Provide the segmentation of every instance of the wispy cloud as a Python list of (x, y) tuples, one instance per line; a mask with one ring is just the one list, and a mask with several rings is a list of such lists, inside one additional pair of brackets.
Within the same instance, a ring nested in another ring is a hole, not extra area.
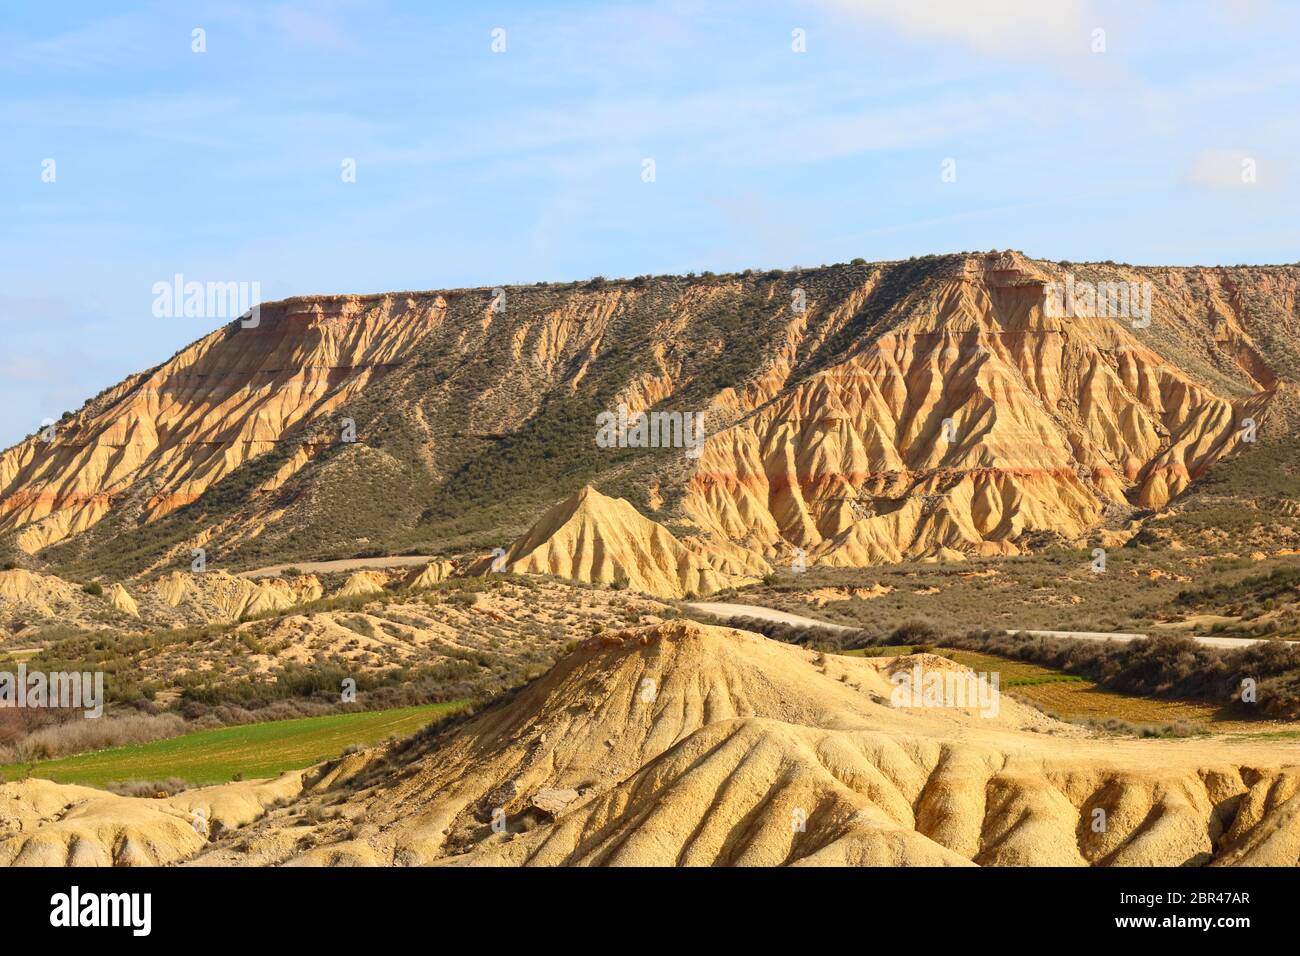
[[(623, 0), (611, 5), (575, 0), (449, 5), (362, 0), (125, 0), (111, 16), (88, 0), (11, 9), (0, 27), (0, 188), (8, 227), (0, 233), (0, 311), (6, 359), (58, 356), (44, 371), (77, 384), (68, 404), (208, 331), (202, 323), (160, 325), (149, 314), (151, 282), (175, 274), (262, 281), (263, 296), (407, 288), (878, 258), (1007, 245), (1060, 258), (1195, 263), (1291, 260), (1300, 136), (1292, 119), (1300, 81), (1293, 49), (1300, 9), (1285, 2), (1078, 0), (809, 0), (756, 4), (735, 0)], [(0, 443), (65, 402), (60, 384), (37, 385), (40, 364), (26, 360), (0, 376)], [(40, 182), (41, 158), (58, 157), (58, 184)], [(508, 53), (491, 52), (489, 30), (508, 28)], [(941, 184), (940, 161), (956, 158), (959, 180)], [(190, 52), (192, 28), (207, 29), (207, 53)], [(1256, 158), (1256, 184), (1241, 183), (1242, 158)], [(791, 48), (792, 28), (807, 27), (806, 53)], [(343, 158), (358, 160), (356, 182), (340, 180)], [(644, 157), (657, 160), (657, 182), (640, 180)], [(1106, 29), (1106, 54), (1091, 53), (1095, 28)]]
[(1096, 14), (1084, 0), (990, 0), (914, 0), (900, 3), (895, 0), (815, 0), (826, 11), (846, 20), (896, 30), (911, 38), (941, 40), (964, 46), (981, 54), (1019, 60), (1037, 60), (1089, 51), (1090, 29), (1098, 24)]
[(119, 66), (155, 53), (156, 24), (154, 20), (141, 13), (102, 18), (49, 36), (37, 38), (10, 32), (0, 38), (0, 64), (7, 64), (12, 69), (46, 68), (72, 72), (89, 73)]

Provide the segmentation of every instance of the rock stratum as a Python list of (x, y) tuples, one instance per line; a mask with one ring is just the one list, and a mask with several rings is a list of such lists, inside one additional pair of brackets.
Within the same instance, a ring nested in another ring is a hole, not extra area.
[(1265, 387), (1236, 400), (1198, 384), (1112, 318), (1052, 318), (1043, 309), (1046, 274), (1021, 261), (968, 263), (935, 291), (934, 312), (873, 338), (847, 360), (812, 377), (710, 440), (689, 489), (686, 507), (707, 531), (775, 554), (792, 545), (806, 549), (814, 562), (853, 567), (910, 558), (1014, 554), (1026, 532), (1042, 531), (1076, 540), (1100, 523), (1108, 507), (1162, 508), (1240, 442), (1244, 420), (1258, 418), (1271, 394)]
[[(1022, 553), (1043, 541), (1094, 543), (1178, 501), (1224, 458), (1246, 452), (1250, 439), (1290, 440), (1295, 402), (1300, 336), (1300, 267), (1148, 268), (1042, 262), (1012, 252), (762, 273), (511, 287), (502, 300), (486, 289), (305, 298), (264, 305), (255, 329), (234, 322), (63, 417), (51, 434), (35, 435), (0, 455), (0, 548), (26, 567), (74, 578), (154, 576), (185, 565), (198, 547), (223, 569), (416, 548), (466, 555), (495, 537), (513, 569), (605, 583), (618, 580), (661, 596), (681, 596), (759, 577), (798, 554), (810, 564), (846, 566)], [(1060, 316), (1048, 306), (1053, 286), (1068, 283), (1131, 283), (1150, 292), (1150, 323), (1109, 315)], [(703, 445), (680, 441), (598, 443), (600, 415), (703, 415)], [(602, 495), (598, 509), (581, 498), (589, 484)]]
[[(149, 801), (34, 780), (0, 786), (0, 862), (18, 865), (195, 863), (201, 865), (1066, 865), (1071, 866), (1294, 865), (1300, 853), (1300, 749), (1292, 742), (1100, 739), (1002, 696), (998, 708), (914, 706), (892, 699), (898, 671), (966, 675), (965, 668), (933, 655), (872, 659), (828, 656), (733, 629), (670, 621), (589, 638), (519, 694), (440, 734), (351, 754), (275, 781), (246, 781)], [(213, 826), (205, 837), (186, 825), (197, 808)]]

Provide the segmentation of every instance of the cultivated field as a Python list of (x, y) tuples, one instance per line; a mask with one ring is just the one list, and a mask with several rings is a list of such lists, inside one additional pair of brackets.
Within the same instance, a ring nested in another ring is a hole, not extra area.
[[(289, 770), (302, 768), (335, 756), (352, 744), (368, 745), (393, 737), (402, 737), (463, 710), (466, 700), (439, 704), (260, 723), (201, 731), (169, 739), (40, 762), (30, 768), (30, 775), (55, 781), (102, 787), (114, 782), (166, 780), (173, 777), (195, 785), (222, 783), (238, 778), (272, 777)], [(0, 766), (0, 777), (12, 781), (28, 774), (24, 765)]]
[[(1159, 699), (1109, 690), (1087, 679), (1045, 666), (975, 652), (939, 647), (933, 651), (979, 672), (998, 673), (1000, 691), (1063, 720), (1100, 725), (1114, 730), (1183, 735), (1191, 733), (1262, 735), (1293, 734), (1295, 725), (1284, 721), (1244, 720), (1223, 716), (1220, 708), (1204, 702)], [(846, 651), (849, 656), (881, 657), (914, 653), (916, 646), (887, 646)]]

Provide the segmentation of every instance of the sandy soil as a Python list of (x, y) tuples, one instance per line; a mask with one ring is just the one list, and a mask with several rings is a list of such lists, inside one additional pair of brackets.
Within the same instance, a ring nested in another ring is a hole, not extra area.
[(365, 569), (385, 569), (418, 566), (437, 560), (435, 556), (421, 555), (405, 555), (401, 556), (383, 556), (371, 558), (344, 559), (318, 562), (305, 561), (293, 562), (269, 566), (240, 573), (238, 577), (247, 578), (276, 577), (293, 567), (306, 573), (344, 572)]

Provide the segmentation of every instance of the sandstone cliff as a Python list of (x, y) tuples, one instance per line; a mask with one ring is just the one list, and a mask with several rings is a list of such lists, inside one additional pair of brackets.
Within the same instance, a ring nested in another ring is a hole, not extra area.
[[(555, 502), (590, 484), (673, 529), (678, 542), (721, 575), (754, 576), (802, 551), (809, 564), (854, 565), (910, 559), (1015, 554), (1045, 539), (1085, 543), (1179, 500), (1225, 457), (1252, 453), (1251, 437), (1291, 448), (1300, 406), (1300, 268), (1169, 269), (1042, 262), (1003, 252), (794, 271), (509, 288), (502, 310), (489, 290), (304, 298), (265, 305), (258, 328), (222, 328), (156, 368), (113, 387), (59, 424), (52, 442), (36, 435), (0, 455), (0, 547), (67, 576), (131, 575), (173, 566), (204, 546), (227, 571), (284, 561), (428, 547), (447, 552), (490, 538), (513, 541)], [(703, 447), (601, 447), (596, 440), (598, 415), (616, 410), (701, 415), (708, 438)], [(1074, 281), (1143, 286), (1151, 299), (1149, 324), (1110, 315), (1057, 315), (1048, 305), (1051, 287)], [(536, 566), (558, 574), (572, 555)]]
[(1244, 419), (1259, 417), (1270, 395), (1262, 390), (1234, 401), (1197, 384), (1112, 318), (1051, 316), (1042, 309), (1047, 274), (1018, 257), (964, 263), (936, 287), (934, 307), (865, 342), (847, 358), (788, 391), (730, 428), (711, 436), (689, 490), (685, 508), (708, 532), (776, 554), (792, 546), (808, 550), (813, 561), (837, 565), (860, 565), (918, 557), (1014, 554), (1024, 533), (1043, 530), (1074, 540), (1098, 524), (1108, 506), (1161, 508), (1241, 440)]

